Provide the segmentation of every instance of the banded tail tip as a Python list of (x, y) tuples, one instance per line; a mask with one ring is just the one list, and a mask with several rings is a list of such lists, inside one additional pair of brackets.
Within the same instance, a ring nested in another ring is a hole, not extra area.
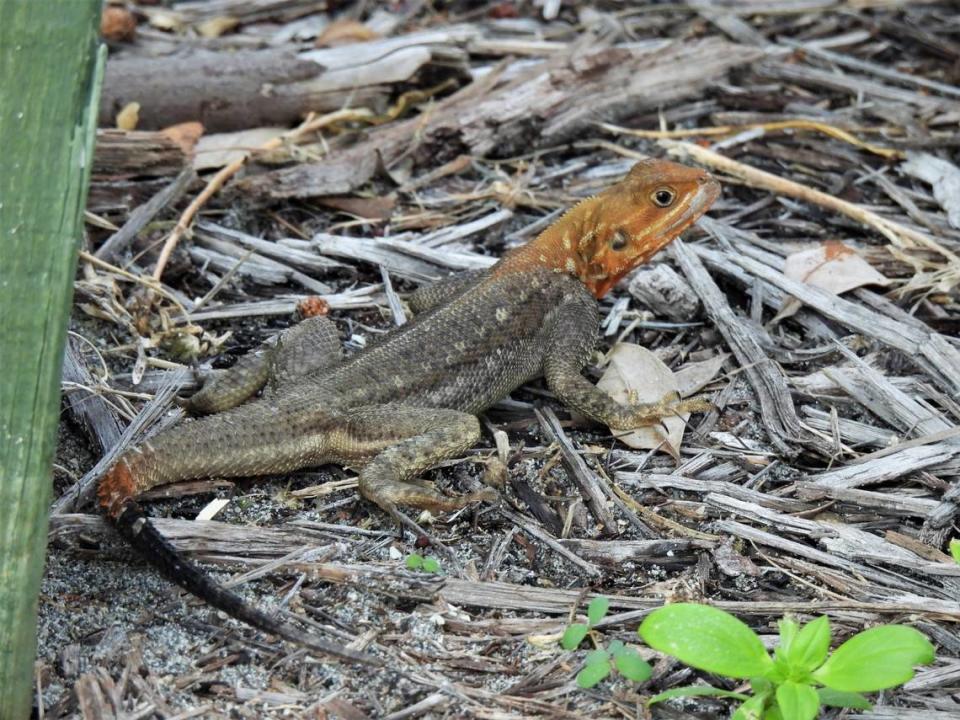
[(100, 481), (97, 492), (99, 503), (109, 517), (115, 520), (119, 517), (128, 501), (132, 499), (136, 492), (136, 483), (126, 459), (121, 459), (111, 467)]

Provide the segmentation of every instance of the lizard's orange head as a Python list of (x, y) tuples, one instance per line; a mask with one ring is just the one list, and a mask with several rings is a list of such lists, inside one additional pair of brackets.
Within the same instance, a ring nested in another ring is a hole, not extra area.
[(663, 160), (644, 160), (636, 164), (624, 179), (577, 207), (571, 215), (573, 235), (578, 241), (571, 243), (573, 271), (598, 299), (606, 294), (617, 281), (637, 266), (645, 262), (677, 237), (703, 214), (720, 195), (720, 185), (710, 174), (702, 170)]

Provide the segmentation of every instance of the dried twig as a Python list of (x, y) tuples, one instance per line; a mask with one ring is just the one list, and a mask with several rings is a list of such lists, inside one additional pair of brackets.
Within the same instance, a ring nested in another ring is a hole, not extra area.
[(731, 159), (716, 152), (691, 143), (668, 140), (659, 141), (671, 154), (685, 156), (714, 169), (727, 173), (754, 187), (814, 204), (842, 214), (875, 229), (899, 248), (910, 249), (920, 246), (933, 250), (948, 260), (950, 266), (941, 272), (942, 279), (950, 286), (960, 282), (960, 257), (927, 235), (879, 215), (871, 210), (820, 191)]
[[(202, 207), (225, 185), (227, 181), (243, 168), (251, 155), (244, 155), (221, 169), (210, 179), (204, 189), (190, 204), (181, 215), (171, 233), (167, 238), (162, 248), (152, 275), (157, 281), (161, 278), (170, 256), (180, 240), (188, 230), (191, 223)], [(367, 119), (374, 116), (368, 109), (345, 109), (310, 118), (297, 128), (265, 142), (252, 152), (257, 153), (269, 152), (281, 147), (285, 144), (297, 142), (306, 135), (333, 124)]]

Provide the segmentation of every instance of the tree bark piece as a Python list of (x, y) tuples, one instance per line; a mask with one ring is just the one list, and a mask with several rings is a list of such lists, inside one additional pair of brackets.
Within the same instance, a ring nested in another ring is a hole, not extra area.
[(698, 93), (732, 68), (759, 58), (763, 51), (712, 39), (698, 42), (676, 42), (643, 49), (616, 47), (584, 52), (579, 47), (539, 64), (510, 81), (486, 76), (438, 104), (430, 114), (376, 129), (355, 146), (335, 151), (321, 162), (296, 166), (246, 178), (236, 186), (264, 199), (298, 198), (348, 193), (367, 182), (381, 167), (389, 167), (412, 150), (415, 161), (427, 166), (443, 163), (465, 151), (476, 156), (504, 157), (563, 142), (600, 120), (618, 121)]
[(682, 270), (700, 298), (706, 312), (729, 344), (759, 399), (764, 426), (772, 442), (785, 454), (792, 453), (789, 443), (797, 443), (804, 437), (783, 371), (768, 358), (754, 332), (748, 324), (739, 320), (723, 294), (707, 272), (699, 257), (678, 240), (673, 245), (672, 251)]
[(115, 129), (104, 129), (97, 131), (93, 168), (93, 177), (98, 180), (112, 180), (149, 177), (161, 177), (177, 175), (190, 165), (190, 159), (179, 144), (171, 137), (160, 132), (130, 131)]
[[(566, 614), (574, 603), (585, 602), (581, 589), (541, 588), (504, 582), (478, 582), (445, 576), (425, 578), (383, 563), (345, 563), (294, 559), (282, 566), (286, 573), (303, 573), (315, 580), (355, 585), (396, 598), (429, 602), (441, 597), (454, 605)], [(821, 567), (838, 568), (854, 577), (868, 578), (877, 583), (861, 601), (841, 599), (816, 602), (715, 601), (710, 604), (741, 615), (778, 614), (785, 611), (818, 612), (930, 613), (960, 620), (960, 604), (952, 597), (938, 597), (933, 588), (838, 555), (833, 555), (793, 540), (736, 522), (723, 520), (715, 524), (723, 534), (747, 539), (784, 552), (777, 560), (786, 562), (792, 554), (819, 562)], [(305, 537), (295, 529), (246, 526), (213, 521), (199, 522), (155, 517), (155, 524), (179, 551), (205, 562), (216, 564), (261, 566), (265, 558), (278, 558), (306, 547), (316, 547), (330, 541), (323, 534)], [(102, 538), (111, 536), (110, 528), (100, 515), (62, 515), (52, 520), (51, 535), (64, 542), (78, 536)], [(644, 549), (703, 551), (711, 544), (695, 540), (672, 539), (633, 543), (634, 553), (644, 555)], [(648, 611), (664, 603), (659, 597), (633, 597), (610, 595), (612, 609)], [(594, 541), (560, 541), (582, 551), (605, 543)], [(626, 615), (610, 615), (602, 622), (609, 627), (634, 620)], [(889, 543), (873, 535), (871, 541), (889, 550)], [(941, 578), (957, 572), (944, 563)], [(941, 565), (917, 560), (912, 564), (930, 567)], [(813, 523), (833, 532), (836, 527), (825, 523)], [(897, 554), (891, 554), (885, 561), (896, 563)], [(745, 505), (733, 503), (730, 507), (741, 510)], [(781, 516), (773, 512), (771, 518), (775, 523)], [(243, 557), (236, 554), (237, 547), (243, 547)], [(864, 531), (854, 530), (854, 535), (865, 536)], [(299, 528), (303, 523), (290, 523)], [(912, 593), (904, 599), (903, 592)]]
[(159, 213), (168, 206), (174, 205), (177, 201), (186, 191), (189, 186), (197, 177), (193, 169), (189, 166), (179, 174), (174, 180), (145, 203), (136, 207), (129, 215), (127, 220), (121, 228), (107, 239), (94, 253), (95, 257), (112, 262), (134, 241), (141, 230)]
[(81, 357), (81, 344), (72, 338), (68, 341), (65, 354), (62, 381), (73, 385), (65, 395), (65, 404), (77, 424), (85, 430), (88, 436), (98, 448), (101, 454), (114, 446), (120, 438), (122, 433), (120, 421), (115, 410), (101, 395), (93, 391), (97, 384)]
[(116, 113), (131, 101), (140, 103), (140, 129), (155, 130), (184, 121), (200, 121), (208, 132), (223, 132), (263, 126), (292, 125), (300, 120), (309, 112), (331, 112), (347, 105), (362, 106), (386, 97), (383, 88), (360, 88), (355, 91), (330, 87), (322, 81), (324, 67), (316, 62), (302, 59), (290, 51), (252, 51), (222, 52), (198, 51), (191, 54), (154, 58), (134, 57), (112, 60), (107, 65), (99, 121), (102, 126), (114, 126)]
[(0, 3), (0, 85), (4, 90), (4, 109), (0, 114), (0, 141), (5, 165), (0, 174), (0, 235), (4, 238), (3, 261), (0, 265), (0, 307), (4, 308), (0, 362), (4, 375), (0, 387), (0, 654), (0, 718), (24, 718), (30, 715), (36, 636), (37, 601), (45, 551), (53, 449), (58, 416), (60, 377), (77, 247), (90, 172), (99, 84), (105, 54), (97, 46), (100, 0), (55, 3), (15, 2)]
[(600, 480), (587, 465), (564, 432), (554, 412), (547, 406), (540, 410), (534, 410), (538, 420), (548, 438), (559, 446), (563, 463), (571, 479), (577, 486), (587, 506), (608, 534), (614, 535), (618, 533), (616, 522), (606, 506), (606, 497), (600, 486)]
[(287, 126), (300, 122), (309, 112), (326, 113), (349, 107), (370, 107), (378, 112), (386, 103), (391, 84), (409, 81), (423, 66), (435, 61), (446, 66), (460, 64), (466, 57), (464, 47), (478, 32), (468, 26), (453, 26), (345, 46), (299, 53), (277, 49), (219, 52), (204, 50), (159, 57), (134, 56), (113, 58), (108, 62), (100, 111), (100, 125), (113, 126), (116, 114), (130, 101), (140, 103), (140, 129), (158, 129), (181, 122), (200, 121), (209, 133), (276, 125)]
[(943, 336), (928, 329), (923, 330), (888, 317), (860, 304), (832, 294), (824, 290), (792, 280), (781, 273), (751, 258), (732, 253), (728, 255), (728, 259), (752, 275), (772, 284), (829, 318), (851, 329), (873, 338), (910, 356), (942, 390), (952, 394), (960, 394), (960, 351)]

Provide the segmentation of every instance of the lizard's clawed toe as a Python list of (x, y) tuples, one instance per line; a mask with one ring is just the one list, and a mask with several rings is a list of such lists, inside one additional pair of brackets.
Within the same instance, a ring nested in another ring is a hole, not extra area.
[(680, 417), (686, 414), (698, 412), (705, 412), (715, 407), (704, 396), (683, 400), (676, 391), (672, 391), (663, 397), (659, 402), (647, 404), (640, 404), (629, 406), (627, 420), (622, 421), (624, 426), (613, 429), (630, 429), (639, 427), (658, 426), (666, 432), (663, 420), (670, 417)]
[(677, 402), (676, 408), (677, 414), (688, 413), (693, 413), (708, 412), (712, 410), (716, 407), (708, 397), (704, 396), (699, 396)]
[(678, 390), (671, 390), (661, 398), (658, 404), (665, 406), (670, 406), (678, 404), (682, 402), (682, 396)]

